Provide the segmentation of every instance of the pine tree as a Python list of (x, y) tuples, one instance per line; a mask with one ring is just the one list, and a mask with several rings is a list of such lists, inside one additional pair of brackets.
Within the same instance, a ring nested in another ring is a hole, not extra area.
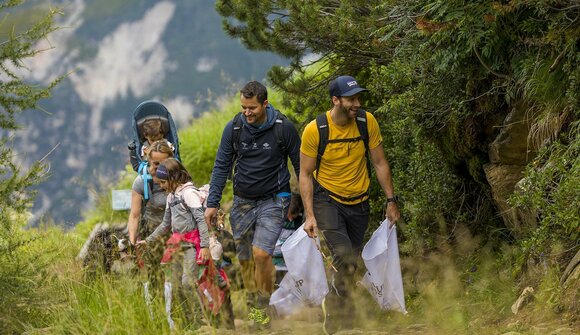
[(0, 5), (0, 12), (3, 18), (0, 22), (1, 33), (0, 50), (0, 134), (0, 300), (0, 315), (2, 315), (2, 332), (11, 333), (22, 333), (23, 321), (40, 310), (32, 304), (36, 286), (35, 281), (41, 266), (34, 263), (34, 255), (21, 253), (22, 249), (35, 241), (35, 237), (23, 231), (35, 193), (31, 188), (46, 178), (47, 166), (40, 160), (25, 170), (18, 162), (12, 147), (12, 134), (20, 128), (16, 118), (18, 114), (26, 110), (34, 110), (39, 108), (38, 104), (41, 99), (48, 98), (50, 90), (60, 79), (56, 80), (47, 87), (41, 87), (33, 83), (25, 82), (17, 73), (18, 69), (24, 69), (23, 60), (42, 52), (36, 49), (37, 43), (55, 29), (53, 21), (56, 10), (49, 10), (45, 17), (22, 30), (9, 26), (10, 15), (19, 10), (18, 5), (23, 1), (7, 1)]

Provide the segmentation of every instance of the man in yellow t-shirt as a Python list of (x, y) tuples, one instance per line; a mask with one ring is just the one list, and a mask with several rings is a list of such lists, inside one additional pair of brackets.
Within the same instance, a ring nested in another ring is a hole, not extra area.
[(349, 289), (354, 287), (353, 275), (356, 268), (356, 262), (362, 250), (363, 239), (369, 222), (369, 212), (368, 191), (370, 180), (365, 144), (357, 124), (357, 114), (366, 121), (368, 132), (368, 154), (376, 172), (377, 178), (387, 198), (386, 207), (386, 216), (394, 224), (400, 216), (395, 197), (390, 167), (385, 157), (378, 123), (372, 114), (362, 111), (359, 97), (360, 93), (367, 90), (359, 86), (356, 80), (349, 76), (340, 76), (330, 83), (329, 90), (333, 105), (332, 109), (326, 113), (328, 132), (328, 142), (319, 162), (317, 161), (320, 138), (319, 127), (325, 128), (314, 119), (307, 125), (303, 133), (300, 151), (300, 192), (303, 200), (305, 217), (304, 229), (310, 237), (316, 237), (319, 230), (333, 255), (333, 263), (337, 270), (334, 281), (337, 292), (331, 292), (328, 301), (332, 320), (333, 327), (347, 326), (352, 317)]

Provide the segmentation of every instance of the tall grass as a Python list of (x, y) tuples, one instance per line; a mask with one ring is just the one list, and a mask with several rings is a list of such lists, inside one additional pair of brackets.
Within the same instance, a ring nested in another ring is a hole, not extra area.
[(61, 270), (60, 264), (65, 260), (69, 260), (73, 258), (71, 251), (77, 249), (72, 240), (58, 227), (47, 227), (24, 230), (21, 226), (12, 231), (13, 237), (18, 239), (20, 243), (16, 245), (2, 245), (7, 248), (0, 252), (0, 334), (20, 334), (27, 328), (42, 328), (52, 320), (51, 308), (61, 305), (65, 298), (57, 289), (57, 275)]
[(374, 330), (382, 330), (390, 334), (406, 333), (429, 334), (499, 334), (505, 327), (502, 321), (508, 319), (511, 313), (509, 307), (518, 295), (514, 291), (515, 283), (508, 269), (500, 266), (490, 248), (481, 245), (471, 238), (466, 231), (461, 230), (463, 242), (453, 245), (441, 241), (437, 250), (425, 255), (402, 257), (401, 262), (408, 315), (403, 315), (397, 312), (389, 312), (381, 311), (364, 288), (360, 288), (356, 304), (358, 327)]
[[(365, 332), (381, 334), (502, 334), (511, 330), (522, 331), (533, 334), (534, 322), (513, 324), (518, 319), (511, 314), (510, 307), (519, 294), (509, 268), (503, 267), (491, 249), (473, 240), (464, 242), (471, 247), (455, 245), (440, 245), (439, 251), (423, 256), (402, 258), (403, 275), (408, 315), (392, 312), (381, 311), (363, 287), (357, 287), (355, 303), (351, 308), (356, 320), (355, 325), (356, 333)], [(65, 237), (67, 249), (54, 258), (54, 263), (48, 270), (48, 279), (44, 292), (52, 295), (45, 303), (47, 315), (44, 322), (29, 326), (27, 334), (190, 334), (190, 330), (178, 329), (171, 333), (166, 322), (162, 295), (158, 294), (153, 303), (154, 319), (150, 318), (143, 296), (142, 284), (143, 278), (138, 275), (117, 275), (103, 274), (91, 279), (85, 278), (82, 267), (73, 260), (76, 251), (74, 240)], [(275, 320), (271, 329), (261, 333), (282, 334), (322, 334), (321, 308), (312, 307), (306, 309), (303, 313), (284, 320)], [(533, 307), (528, 309), (528, 318), (533, 320), (534, 316), (553, 327), (564, 327), (561, 334), (573, 334), (573, 328), (559, 325), (555, 315), (545, 313), (543, 307), (550, 297), (539, 294)], [(247, 310), (243, 291), (234, 291), (233, 295), (234, 313), (238, 320), (236, 334), (256, 334), (245, 322)], [(200, 333), (232, 334), (234, 332), (204, 326)], [(553, 285), (544, 282), (543, 286), (553, 289)], [(509, 253), (511, 247), (506, 246), (504, 252)]]
[(118, 277), (103, 275), (87, 281), (83, 281), (82, 270), (75, 264), (71, 264), (69, 278), (61, 278), (59, 285), (61, 292), (67, 299), (65, 306), (56, 306), (52, 309), (53, 317), (51, 326), (43, 330), (33, 331), (29, 333), (72, 334), (170, 334), (165, 317), (162, 297), (159, 293), (153, 301), (152, 308), (155, 317), (150, 317), (143, 295), (142, 282), (139, 277), (128, 276)]

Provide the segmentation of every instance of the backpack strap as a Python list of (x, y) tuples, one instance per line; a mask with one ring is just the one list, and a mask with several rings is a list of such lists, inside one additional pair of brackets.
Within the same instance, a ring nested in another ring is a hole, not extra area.
[(148, 165), (147, 161), (142, 161), (139, 166), (138, 172), (143, 181), (143, 196), (141, 202), (141, 206), (139, 224), (139, 236), (144, 237), (152, 232), (147, 230), (147, 224), (146, 207), (149, 201), (156, 193), (164, 192), (162, 188), (154, 189), (154, 185), (152, 176), (148, 173)]
[(326, 113), (324, 113), (317, 116), (316, 121), (317, 126), (319, 135), (319, 140), (318, 151), (316, 159), (316, 165), (315, 169), (318, 177), (318, 173), (322, 157), (325, 151), (326, 147), (328, 143), (329, 135), (329, 131), (328, 122), (327, 118)]
[(171, 202), (169, 203), (169, 207), (171, 207), (171, 208), (181, 204), (186, 210), (186, 205), (184, 200), (183, 197), (178, 197), (180, 198), (175, 199)]
[[(184, 199), (184, 195), (182, 194), (178, 199), (174, 199), (169, 205), (171, 207), (181, 204), (186, 212), (188, 209), (187, 205)], [(193, 185), (189, 185), (185, 187), (184, 190), (190, 188), (197, 191), (201, 193), (202, 191), (198, 188)], [(202, 202), (202, 207), (205, 208), (203, 205), (203, 203)]]
[(233, 176), (234, 166), (236, 161), (238, 157), (239, 149), (239, 143), (241, 131), (243, 127), (243, 123), (241, 117), (241, 111), (234, 116), (232, 123), (232, 131), (231, 140), (232, 148), (234, 153), (232, 159), (229, 173), (228, 174), (228, 179), (233, 181)]
[[(148, 162), (146, 161), (142, 161), (139, 166), (138, 171), (138, 173), (141, 177), (143, 181), (144, 189), (144, 200), (148, 200), (150, 199), (149, 188), (149, 181), (153, 182), (152, 181), (152, 176), (149, 174), (148, 169)], [(152, 191), (152, 186), (151, 189)]]
[(243, 123), (241, 117), (241, 111), (234, 116), (234, 117), (232, 121), (232, 126), (233, 124), (232, 131), (232, 147), (234, 151), (234, 162), (237, 157), (239, 150), (239, 142), (241, 131), (243, 127)]
[(368, 126), (367, 123), (366, 111), (362, 109), (357, 110), (356, 122), (357, 126), (365, 147), (365, 153), (367, 166), (367, 170), (369, 178), (371, 178), (371, 163), (370, 159), (369, 140)]
[[(168, 203), (168, 204), (170, 210), (176, 206), (181, 205), (183, 210), (187, 212), (189, 212), (186, 202), (185, 202), (183, 194), (180, 196), (176, 196), (175, 193), (172, 193), (173, 197), (172, 201)], [(196, 223), (195, 218), (192, 214), (191, 216), (191, 223), (195, 226)]]
[[(283, 124), (287, 118), (284, 114), (277, 110), (276, 111), (276, 118), (274, 126), (274, 131), (278, 147), (279, 147), (280, 151), (284, 157), (288, 155), (288, 150), (284, 141), (283, 134)], [(236, 158), (239, 151), (239, 143), (241, 131), (243, 127), (243, 123), (241, 117), (241, 113), (239, 113), (234, 116), (232, 123), (233, 124), (232, 131), (232, 145)]]
[(274, 125), (274, 131), (277, 143), (278, 146), (283, 157), (286, 158), (288, 154), (288, 149), (284, 141), (283, 134), (283, 124), (287, 118), (285, 115), (280, 112), (281, 111), (276, 110), (276, 114), (277, 118)]
[[(316, 165), (316, 170), (318, 175), (318, 170), (320, 166), (321, 160), (324, 153), (327, 145), (330, 143), (357, 142), (361, 140), (365, 141), (364, 140), (362, 135), (353, 138), (333, 139), (329, 139), (329, 128), (326, 113), (324, 113), (317, 116), (316, 121), (319, 134), (319, 142)], [(359, 122), (357, 118), (357, 128)], [(367, 148), (365, 145), (365, 149)]]
[[(233, 171), (235, 162), (238, 158), (239, 154), (239, 147), (240, 135), (243, 127), (244, 127), (242, 119), (241, 111), (233, 117), (232, 124), (232, 137), (231, 141), (234, 154), (232, 161), (231, 169), (228, 177), (231, 181), (233, 178)], [(284, 158), (287, 158), (288, 154), (288, 149), (284, 141), (283, 132), (283, 125), (287, 117), (279, 111), (275, 110), (276, 114), (276, 118), (274, 126), (274, 132), (277, 144), (281, 153)]]

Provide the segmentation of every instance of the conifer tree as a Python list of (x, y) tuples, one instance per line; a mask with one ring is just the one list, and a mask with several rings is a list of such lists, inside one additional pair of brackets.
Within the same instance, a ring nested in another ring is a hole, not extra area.
[(50, 32), (54, 31), (53, 18), (57, 11), (49, 10), (45, 17), (25, 28), (11, 26), (11, 15), (18, 10), (18, 5), (23, 1), (5, 1), (0, 6), (0, 37), (0, 135), (0, 302), (0, 313), (2, 321), (2, 333), (21, 333), (23, 325), (22, 320), (38, 312), (39, 308), (33, 305), (35, 285), (41, 266), (34, 263), (34, 255), (21, 252), (29, 243), (35, 243), (31, 234), (26, 234), (22, 229), (26, 223), (35, 193), (31, 188), (45, 178), (47, 167), (43, 162), (38, 161), (28, 168), (22, 168), (12, 148), (13, 133), (21, 129), (16, 116), (26, 110), (34, 110), (39, 108), (39, 101), (49, 97), (50, 89), (60, 80), (58, 79), (46, 87), (41, 87), (34, 83), (27, 82), (17, 74), (25, 67), (22, 60), (35, 56), (39, 51), (36, 46), (41, 39), (45, 39)]

